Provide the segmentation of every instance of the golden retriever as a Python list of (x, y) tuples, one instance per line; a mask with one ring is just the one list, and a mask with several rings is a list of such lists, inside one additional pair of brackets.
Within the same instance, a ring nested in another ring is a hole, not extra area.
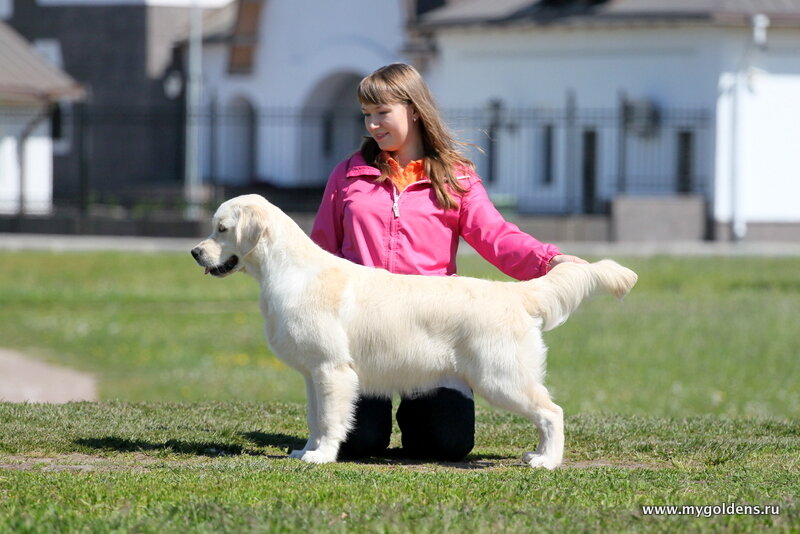
[(384, 270), (357, 265), (320, 249), (284, 212), (259, 195), (244, 195), (224, 202), (212, 217), (213, 233), (191, 251), (197, 263), (214, 276), (223, 277), (240, 270), (255, 278), (261, 286), (260, 307), (265, 319), (266, 338), (275, 354), (305, 377), (307, 391), (309, 438), (303, 449), (290, 452), (290, 457), (321, 464), (336, 461), (339, 448), (351, 427), (355, 402), (359, 393), (388, 396), (396, 392), (409, 394), (432, 387), (446, 377), (457, 377), (494, 405), (528, 417), (540, 431), (537, 451), (524, 454), (523, 461), (533, 467), (555, 468), (562, 463), (564, 443), (562, 408), (553, 403), (543, 381), (546, 350), (541, 333), (561, 325), (582, 300), (598, 287), (620, 298), (636, 284), (637, 274), (608, 259), (591, 264), (564, 263), (557, 266), (544, 277), (524, 282), (502, 282), (462, 277), (435, 277), (392, 274)]

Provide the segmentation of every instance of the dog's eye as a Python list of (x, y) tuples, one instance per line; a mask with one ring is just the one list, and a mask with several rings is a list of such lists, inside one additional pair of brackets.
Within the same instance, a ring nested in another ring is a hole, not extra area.
[(227, 229), (225, 226), (221, 225), (218, 228), (218, 232), (220, 233), (224, 233), (228, 230)]

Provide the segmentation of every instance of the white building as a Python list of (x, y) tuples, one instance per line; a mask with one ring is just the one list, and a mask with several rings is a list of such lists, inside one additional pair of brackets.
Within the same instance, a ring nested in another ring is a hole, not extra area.
[[(800, 1), (690, 0), (623, 0), (600, 2), (506, 0), (496, 2), (465, 0), (432, 12), (420, 22), (436, 45), (427, 76), (440, 101), (459, 107), (483, 106), (492, 97), (513, 108), (564, 108), (565, 94), (573, 94), (579, 109), (620, 109), (621, 95), (639, 104), (632, 109), (646, 117), (649, 110), (663, 115), (651, 129), (626, 137), (626, 154), (621, 154), (619, 131), (605, 136), (601, 120), (580, 114), (578, 132), (597, 131), (592, 143), (598, 168), (594, 194), (609, 203), (617, 194), (672, 195), (681, 192), (698, 193), (707, 200), (710, 219), (715, 223), (717, 237), (724, 237), (731, 226), (739, 236), (800, 238), (800, 86)], [(557, 164), (554, 178), (547, 183), (532, 172), (516, 178), (511, 170), (498, 172), (508, 189), (524, 203), (551, 196), (568, 201), (568, 191), (584, 188), (587, 183), (558, 151), (566, 147), (566, 129), (553, 142)], [(521, 132), (500, 132), (510, 144), (526, 142)], [(682, 173), (690, 183), (687, 191), (680, 191)], [(571, 157), (582, 160), (580, 143)], [(702, 110), (708, 111), (708, 127)], [(625, 183), (620, 185), (621, 166)]]
[(412, 61), (422, 70), (458, 136), (485, 149), (471, 152), (494, 196), (526, 212), (556, 214), (623, 213), (621, 199), (643, 199), (639, 210), (645, 217), (663, 201), (677, 205), (676, 219), (694, 218), (691, 236), (727, 239), (734, 228), (738, 237), (800, 239), (800, 52), (800, 0), (674, 0), (666, 3), (653, 0), (457, 0), (417, 16), (434, 2), (356, 0), (342, 3), (308, 0), (238, 1), (216, 21), (224, 39), (208, 40), (204, 52), (205, 100), (213, 109), (204, 133), (203, 174), (229, 184), (244, 184), (254, 179), (282, 186), (321, 184), (337, 160), (356, 148), (363, 131), (354, 97), (357, 80), (379, 66), (395, 61)]
[(0, 18), (28, 41), (54, 65), (76, 78), (85, 90), (84, 106), (63, 106), (63, 139), (55, 145), (53, 196), (57, 210), (64, 214), (78, 208), (85, 211), (92, 202), (134, 204), (147, 200), (150, 190), (166, 191), (180, 188), (182, 177), (182, 106), (174, 84), (166, 84), (166, 78), (172, 73), (173, 43), (182, 35), (192, 12), (224, 5), (228, 0), (0, 0)]
[[(323, 2), (315, 0), (271, 1), (250, 0), (237, 3), (207, 22), (203, 67), (204, 98), (214, 111), (210, 119), (214, 134), (204, 130), (203, 175), (213, 174), (220, 182), (229, 184), (246, 183), (254, 178), (280, 186), (317, 185), (325, 180), (335, 164), (358, 147), (363, 131), (355, 89), (361, 78), (382, 65), (401, 60), (405, 41), (406, 1), (350, 0), (346, 2)], [(233, 27), (233, 34), (221, 39), (213, 38), (217, 28), (224, 36)]]
[(71, 78), (34, 51), (30, 44), (0, 20), (0, 214), (48, 214), (52, 207), (53, 179), (53, 142), (51, 136), (51, 114), (53, 103), (64, 100), (71, 100), (82, 97), (83, 91)]

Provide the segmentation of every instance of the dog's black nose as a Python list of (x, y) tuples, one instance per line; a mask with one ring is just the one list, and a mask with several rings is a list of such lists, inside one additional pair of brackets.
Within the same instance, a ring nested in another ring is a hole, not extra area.
[(200, 251), (199, 248), (196, 247), (191, 250), (191, 254), (195, 260), (199, 260), (198, 259), (200, 255)]

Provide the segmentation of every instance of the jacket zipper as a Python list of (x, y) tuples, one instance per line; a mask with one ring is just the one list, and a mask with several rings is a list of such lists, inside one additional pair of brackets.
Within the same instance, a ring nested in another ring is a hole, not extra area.
[(397, 189), (397, 187), (393, 185), (393, 201), (392, 210), (395, 218), (399, 218), (400, 214), (399, 205), (399, 198), (400, 194)]
[[(396, 186), (393, 183), (392, 186), (393, 200), (392, 211), (395, 218), (399, 218), (400, 214), (399, 201), (400, 197), (403, 193), (399, 192)], [(414, 185), (422, 183), (430, 183), (430, 180), (426, 179), (414, 182), (406, 186), (404, 192)]]

